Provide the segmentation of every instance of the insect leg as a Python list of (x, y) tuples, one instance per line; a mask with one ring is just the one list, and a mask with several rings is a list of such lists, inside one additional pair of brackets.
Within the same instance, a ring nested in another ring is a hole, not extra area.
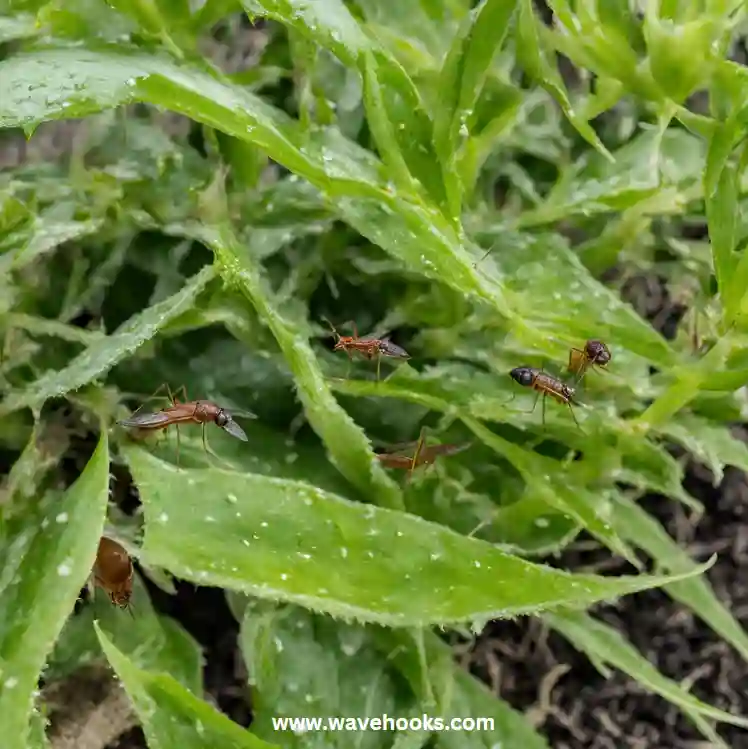
[(545, 413), (546, 399), (547, 393), (543, 391), (542, 398), (542, 418), (541, 423), (543, 428), (545, 428)]
[[(541, 391), (538, 391), (533, 405), (532, 409), (530, 409), (529, 413), (533, 413), (537, 405), (538, 399), (541, 395)], [(545, 393), (543, 391), (542, 395), (545, 400)]]
[(207, 442), (206, 432), (206, 428), (207, 424), (203, 423), (202, 426), (202, 436), (203, 446), (208, 456), (216, 460), (220, 463), (224, 465), (230, 466), (231, 464), (218, 456), (209, 446)]
[(178, 389), (170, 396), (172, 400), (172, 405), (176, 405), (180, 402), (176, 398), (177, 393), (183, 395), (183, 402), (188, 402), (189, 399), (187, 393), (186, 387), (187, 386), (183, 385)]
[(376, 378), (378, 382), (380, 379), (380, 374), (381, 356), (378, 352), (377, 355), (377, 376)]
[[(533, 413), (537, 405), (538, 399), (541, 395), (541, 391), (538, 391), (536, 395), (534, 403), (532, 408), (528, 410), (524, 409), (507, 409), (507, 410), (520, 413)], [(507, 403), (513, 400), (514, 396), (507, 401)]]
[(406, 483), (410, 481), (412, 474), (414, 470), (417, 466), (419, 457), (424, 444), (425, 436), (425, 427), (422, 427), (419, 438), (414, 455), (412, 460), (411, 467), (407, 475), (406, 479)]
[(580, 431), (584, 431), (579, 424), (574, 413), (572, 406), (570, 402), (567, 402), (567, 406), (568, 406), (572, 416), (576, 425), (580, 430)]
[(165, 389), (171, 398), (171, 394), (169, 388), (168, 383), (164, 382), (146, 399), (143, 402), (133, 413), (130, 418), (131, 418), (141, 411), (146, 404), (155, 399), (158, 393)]

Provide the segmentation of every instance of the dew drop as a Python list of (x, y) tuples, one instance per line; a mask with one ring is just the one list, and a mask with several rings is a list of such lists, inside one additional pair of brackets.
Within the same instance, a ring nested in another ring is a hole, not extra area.
[(66, 512), (62, 512), (57, 515), (55, 519), (56, 522), (62, 524), (62, 523), (66, 523), (68, 520), (68, 515)]
[(68, 577), (71, 573), (71, 569), (69, 565), (65, 563), (61, 563), (57, 568), (57, 572), (58, 576), (63, 577)]

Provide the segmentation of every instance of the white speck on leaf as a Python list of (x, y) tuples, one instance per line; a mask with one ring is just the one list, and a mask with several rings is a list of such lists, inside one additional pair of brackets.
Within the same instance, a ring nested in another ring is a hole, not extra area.
[(71, 573), (71, 569), (69, 565), (65, 563), (61, 563), (57, 568), (57, 572), (58, 576), (63, 577), (68, 577)]

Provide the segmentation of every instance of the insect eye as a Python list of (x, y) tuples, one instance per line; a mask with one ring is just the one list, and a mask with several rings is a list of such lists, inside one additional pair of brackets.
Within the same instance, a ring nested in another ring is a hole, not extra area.
[(216, 425), (220, 427), (224, 427), (229, 421), (229, 416), (221, 409), (216, 416), (215, 421)]
[(529, 370), (525, 370), (520, 373), (519, 378), (520, 384), (524, 386), (528, 386), (532, 384), (533, 378), (532, 374)]

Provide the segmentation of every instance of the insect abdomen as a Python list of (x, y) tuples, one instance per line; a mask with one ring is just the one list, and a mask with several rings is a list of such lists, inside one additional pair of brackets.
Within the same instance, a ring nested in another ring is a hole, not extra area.
[(572, 394), (568, 392), (568, 388), (561, 382), (550, 376), (543, 373), (538, 373), (532, 385), (533, 389), (546, 394), (550, 396), (560, 403), (564, 404), (569, 402)]

